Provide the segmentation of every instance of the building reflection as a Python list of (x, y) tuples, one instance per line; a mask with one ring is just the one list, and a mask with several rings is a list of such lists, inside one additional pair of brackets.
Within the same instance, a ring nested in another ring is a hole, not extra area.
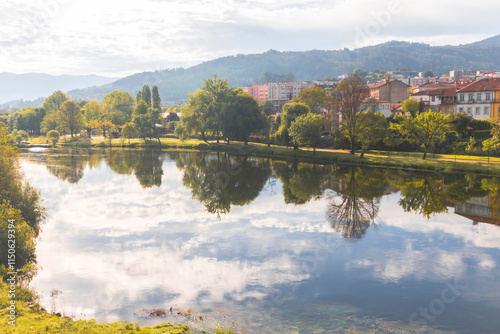
[(485, 196), (483, 197), (479, 197), (471, 198), (465, 202), (456, 204), (454, 213), (469, 219), (473, 221), (473, 225), (477, 225), (479, 223), (486, 223), (495, 225), (500, 226), (500, 207), (498, 207), (498, 203), (495, 199), (490, 196)]

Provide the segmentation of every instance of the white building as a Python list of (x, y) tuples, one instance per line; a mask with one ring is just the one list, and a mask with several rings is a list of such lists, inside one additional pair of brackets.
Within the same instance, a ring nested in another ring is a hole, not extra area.
[(302, 82), (280, 82), (276, 83), (268, 83), (268, 99), (272, 102), (275, 109), (280, 110), (283, 105), (287, 102), (296, 97), (299, 92), (309, 87), (314, 86), (314, 83)]

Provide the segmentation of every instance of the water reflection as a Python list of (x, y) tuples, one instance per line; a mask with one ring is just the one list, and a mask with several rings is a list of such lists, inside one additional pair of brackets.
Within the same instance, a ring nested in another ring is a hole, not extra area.
[(371, 224), (376, 223), (381, 196), (400, 190), (401, 197), (397, 203), (407, 212), (412, 212), (428, 219), (437, 214), (448, 212), (449, 208), (454, 208), (454, 212), (477, 222), (488, 222), (500, 225), (500, 181), (495, 178), (478, 176), (474, 174), (445, 174), (420, 172), (391, 169), (335, 165), (326, 166), (300, 162), (296, 160), (285, 161), (225, 154), (167, 152), (148, 150), (98, 150), (73, 148), (64, 150), (53, 150), (46, 152), (32, 152), (26, 156), (33, 161), (45, 164), (51, 174), (66, 182), (77, 184), (82, 178), (86, 169), (90, 170), (104, 162), (116, 173), (122, 175), (134, 175), (142, 188), (161, 187), (163, 173), (162, 164), (167, 156), (175, 162), (176, 166), (183, 174), (182, 182), (185, 187), (191, 190), (192, 197), (204, 205), (207, 213), (214, 214), (219, 218), (229, 213), (232, 206), (242, 206), (251, 203), (268, 184), (274, 184), (277, 179), (281, 182), (284, 201), (288, 204), (301, 205), (326, 196), (329, 202), (325, 212), (333, 230), (349, 238), (361, 239)]

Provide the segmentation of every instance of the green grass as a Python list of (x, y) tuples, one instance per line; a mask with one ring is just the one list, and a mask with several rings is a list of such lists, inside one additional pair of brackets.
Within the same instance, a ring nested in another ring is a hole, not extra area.
[[(33, 292), (20, 287), (16, 287), (16, 318), (15, 327), (8, 325), (9, 303), (7, 286), (0, 277), (1, 282), (0, 291), (0, 333), (17, 333), (21, 334), (34, 333), (59, 333), (64, 334), (68, 333), (91, 334), (112, 334), (117, 333), (154, 334), (159, 333), (184, 334), (205, 333), (205, 331), (193, 329), (186, 325), (176, 325), (169, 323), (164, 323), (151, 327), (142, 327), (137, 323), (132, 323), (121, 321), (110, 323), (99, 323), (94, 320), (80, 320), (76, 321), (69, 318), (50, 314), (41, 309), (39, 305), (35, 304), (30, 307), (28, 302), (33, 296)], [(235, 331), (219, 328), (214, 328), (211, 332), (227, 334), (235, 334)]]

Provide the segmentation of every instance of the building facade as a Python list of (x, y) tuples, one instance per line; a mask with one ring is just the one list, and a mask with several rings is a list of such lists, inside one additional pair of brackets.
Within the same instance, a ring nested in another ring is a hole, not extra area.
[(497, 98), (499, 97), (497, 90), (500, 86), (500, 78), (489, 78), (473, 82), (461, 89), (457, 93), (457, 104), (456, 111), (466, 113), (477, 119), (495, 118), (498, 114)]
[(372, 99), (389, 101), (394, 104), (400, 103), (409, 97), (410, 93), (410, 86), (397, 79), (391, 79), (369, 86), (370, 90), (370, 96)]

